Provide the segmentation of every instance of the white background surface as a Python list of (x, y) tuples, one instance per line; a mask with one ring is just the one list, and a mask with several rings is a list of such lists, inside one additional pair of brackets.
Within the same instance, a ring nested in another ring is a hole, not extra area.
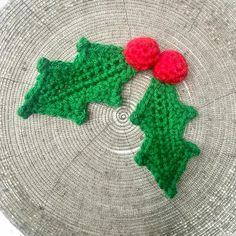
[(3, 236), (22, 236), (24, 235), (20, 233), (6, 218), (1, 212), (0, 214), (0, 235)]
[[(17, 230), (4, 215), (0, 212), (0, 236), (25, 236)], [(9, 0), (0, 0), (0, 8), (2, 8), (8, 1)], [(236, 231), (235, 233), (231, 236), (236, 236)], [(224, 236), (223, 234), (222, 236)]]
[(0, 8), (2, 8), (6, 3), (7, 2), (9, 1), (7, 0), (0, 0)]

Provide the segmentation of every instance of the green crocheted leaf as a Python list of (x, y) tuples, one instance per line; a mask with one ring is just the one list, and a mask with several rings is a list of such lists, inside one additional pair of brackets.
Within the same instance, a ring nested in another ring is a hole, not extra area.
[(136, 70), (127, 64), (123, 55), (123, 48), (111, 45), (104, 45), (90, 42), (85, 38), (81, 38), (77, 45), (78, 54), (75, 58), (73, 62), (51, 61), (45, 58), (41, 58), (37, 63), (37, 67), (39, 74), (36, 82), (33, 88), (31, 88), (25, 96), (24, 104), (17, 110), (18, 115), (26, 119), (33, 114), (44, 114), (52, 116), (57, 116), (75, 121), (79, 125), (85, 122), (88, 116), (87, 105), (92, 102), (103, 103), (115, 107), (121, 106), (122, 101), (121, 94), (122, 86), (136, 74)]
[(184, 104), (178, 100), (178, 96), (174, 85), (164, 83), (152, 78), (151, 83), (143, 98), (137, 106), (135, 111), (131, 115), (130, 119), (133, 124), (140, 126), (145, 135), (145, 139), (141, 147), (140, 151), (136, 154), (135, 159), (136, 163), (141, 166), (146, 166), (151, 172), (161, 188), (169, 198), (173, 198), (177, 192), (176, 185), (185, 169), (188, 161), (192, 157), (200, 154), (199, 148), (194, 144), (188, 141), (183, 138), (185, 128), (188, 122), (194, 118), (197, 114), (197, 111), (192, 107)]

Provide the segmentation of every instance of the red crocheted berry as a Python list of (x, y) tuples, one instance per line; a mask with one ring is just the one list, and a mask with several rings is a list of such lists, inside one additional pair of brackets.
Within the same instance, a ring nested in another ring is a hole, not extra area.
[(141, 38), (137, 38), (130, 40), (124, 49), (124, 55), (127, 63), (136, 69), (142, 71), (142, 70), (146, 70), (152, 68), (156, 63), (159, 57), (160, 51), (158, 43), (153, 39), (152, 38), (144, 37), (139, 37)]
[(159, 59), (153, 69), (153, 75), (159, 80), (167, 83), (174, 84), (184, 80), (188, 73), (188, 65), (183, 55), (180, 53), (176, 51), (172, 50), (166, 50), (161, 53)]

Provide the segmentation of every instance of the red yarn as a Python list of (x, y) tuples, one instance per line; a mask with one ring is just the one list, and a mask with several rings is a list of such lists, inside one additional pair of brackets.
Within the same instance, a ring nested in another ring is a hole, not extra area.
[(144, 37), (139, 37), (141, 38), (136, 38), (129, 41), (124, 50), (124, 55), (127, 63), (133, 67), (138, 70), (146, 70), (152, 68), (156, 63), (159, 57), (160, 51), (158, 43), (153, 39), (152, 38)]
[(161, 81), (168, 83), (173, 84), (177, 83), (183, 80), (187, 76), (188, 70), (188, 65), (183, 55), (180, 53), (176, 51), (172, 50), (166, 50), (161, 53), (159, 59), (153, 69), (153, 75), (158, 79)]

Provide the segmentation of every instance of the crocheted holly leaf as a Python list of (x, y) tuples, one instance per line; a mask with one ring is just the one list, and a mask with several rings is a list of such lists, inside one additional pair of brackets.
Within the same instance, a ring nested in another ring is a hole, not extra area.
[(26, 119), (33, 114), (45, 114), (69, 119), (74, 121), (80, 125), (85, 122), (88, 116), (87, 105), (92, 102), (103, 103), (115, 107), (121, 106), (122, 100), (121, 95), (122, 86), (136, 74), (136, 70), (127, 64), (123, 55), (123, 48), (111, 45), (104, 45), (90, 42), (85, 38), (81, 38), (77, 45), (77, 49), (79, 53), (75, 58), (73, 62), (51, 61), (45, 58), (41, 58), (37, 63), (37, 67), (39, 74), (35, 85), (28, 92), (25, 96), (25, 100), (23, 105), (17, 111), (18, 115)]
[(193, 119), (197, 115), (197, 111), (192, 107), (186, 105), (179, 101), (176, 90), (175, 85), (167, 84), (152, 78), (151, 83), (143, 98), (137, 106), (135, 111), (131, 115), (130, 119), (133, 124), (138, 125), (145, 134), (145, 139), (141, 147), (140, 151), (136, 154), (135, 159), (136, 163), (141, 166), (146, 166), (151, 172), (153, 174), (161, 189), (163, 189), (168, 197), (173, 198), (177, 192), (176, 185), (185, 169), (188, 161), (192, 157), (200, 154), (199, 148), (194, 144), (188, 141), (183, 138), (185, 127), (189, 121)]

